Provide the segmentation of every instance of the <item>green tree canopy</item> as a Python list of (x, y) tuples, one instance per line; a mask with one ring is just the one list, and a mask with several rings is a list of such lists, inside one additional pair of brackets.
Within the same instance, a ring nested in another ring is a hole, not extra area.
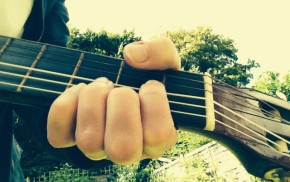
[(218, 34), (214, 34), (211, 28), (207, 27), (199, 27), (195, 30), (189, 31), (182, 29), (175, 31), (166, 33), (166, 36), (172, 39), (176, 46), (180, 54), (182, 61), (182, 67), (185, 71), (202, 72), (200, 73), (208, 72), (214, 77), (224, 82), (234, 86), (241, 85), (245, 85), (249, 83), (253, 76), (250, 72), (252, 68), (256, 68), (260, 65), (254, 61), (256, 60), (248, 60), (247, 64), (241, 64), (237, 62), (238, 59), (237, 54), (238, 50), (235, 48), (234, 41), (230, 39)]
[(86, 30), (86, 31), (82, 33), (79, 29), (75, 28), (70, 29), (70, 34), (71, 38), (68, 44), (69, 49), (70, 48), (77, 49), (85, 51), (104, 55), (116, 57), (120, 57), (123, 47), (129, 43), (141, 40), (141, 37), (136, 36), (134, 32), (135, 31), (130, 31), (124, 30), (122, 34), (111, 33), (104, 30), (103, 30), (99, 32), (95, 32), (91, 30)]
[(277, 91), (284, 93), (288, 101), (290, 100), (290, 72), (287, 74), (281, 79), (280, 78), (280, 73), (276, 72), (269, 71), (262, 73), (258, 78), (253, 88), (262, 92), (275, 96)]

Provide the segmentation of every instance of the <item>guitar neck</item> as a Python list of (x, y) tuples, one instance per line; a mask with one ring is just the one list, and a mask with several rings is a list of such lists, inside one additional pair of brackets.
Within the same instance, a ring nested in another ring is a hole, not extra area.
[[(0, 101), (17, 104), (42, 105), (49, 105), (58, 95), (71, 86), (82, 82), (89, 83), (99, 77), (106, 77), (118, 86), (128, 86), (133, 88), (138, 92), (138, 88), (148, 80), (157, 80), (164, 83), (168, 93), (173, 93), (168, 95), (173, 116), (178, 126), (183, 127), (191, 126), (202, 129), (206, 127), (206, 109), (204, 75), (172, 70), (160, 71), (152, 71), (135, 69), (129, 66), (121, 59), (98, 55), (40, 43), (17, 39), (13, 39), (5, 37), (0, 37), (0, 90), (2, 95)], [(194, 125), (183, 121), (195, 121)], [(197, 107), (189, 107), (190, 104)]]

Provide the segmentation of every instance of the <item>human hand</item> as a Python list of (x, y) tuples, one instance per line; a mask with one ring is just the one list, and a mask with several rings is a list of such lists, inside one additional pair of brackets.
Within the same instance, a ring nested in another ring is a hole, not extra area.
[[(138, 94), (132, 88), (125, 87), (114, 88), (114, 84), (106, 78), (99, 78), (87, 85), (83, 84), (79, 84), (72, 87), (67, 90), (58, 97), (51, 106), (48, 117), (47, 132), (48, 141), (54, 148), (63, 148), (76, 145), (87, 157), (93, 160), (107, 159), (122, 165), (131, 164), (145, 158), (156, 158), (162, 156), (165, 151), (169, 149), (176, 143), (177, 135), (171, 115), (165, 88), (162, 83), (155, 81), (149, 81), (142, 85)], [(172, 41), (166, 38), (162, 38), (146, 42), (138, 42), (127, 45), (124, 49), (124, 57), (127, 63), (135, 68), (146, 69), (180, 69), (180, 58)]]

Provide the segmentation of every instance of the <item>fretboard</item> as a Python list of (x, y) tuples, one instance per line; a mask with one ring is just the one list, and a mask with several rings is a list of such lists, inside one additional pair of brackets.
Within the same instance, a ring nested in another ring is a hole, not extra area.
[[(148, 80), (157, 80), (165, 84), (170, 102), (170, 106), (174, 120), (183, 122), (182, 126), (193, 125), (185, 122), (195, 122), (194, 127), (204, 128), (205, 124), (205, 98), (204, 75), (188, 73), (188, 72), (168, 70), (164, 71), (152, 71), (135, 69), (127, 65), (124, 60), (60, 47), (18, 39), (13, 39), (5, 37), (0, 37), (0, 93), (14, 93), (19, 96), (28, 97), (38, 97), (50, 99), (54, 99), (67, 88), (78, 83), (89, 83), (99, 77), (106, 77), (118, 86), (127, 86), (135, 88), (138, 92), (138, 88)], [(4, 102), (5, 99), (0, 95), (0, 102)]]

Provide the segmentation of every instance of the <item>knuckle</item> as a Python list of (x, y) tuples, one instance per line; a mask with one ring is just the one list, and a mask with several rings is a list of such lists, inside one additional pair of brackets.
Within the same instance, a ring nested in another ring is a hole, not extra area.
[(52, 137), (48, 135), (48, 137), (47, 138), (50, 145), (55, 148), (62, 148), (69, 147), (74, 145), (74, 141), (72, 140), (68, 140), (64, 139), (61, 137)]
[(109, 89), (107, 85), (106, 84), (102, 84), (101, 82), (101, 84), (97, 82), (94, 82), (88, 85), (82, 90), (80, 94), (82, 96), (80, 97), (91, 95), (96, 95), (96, 94), (102, 97), (106, 97), (108, 95), (109, 91)]
[(67, 112), (68, 108), (70, 108), (71, 104), (70, 100), (66, 99), (59, 98), (57, 99), (52, 103), (51, 108), (50, 110), (55, 113), (60, 113)]
[(48, 138), (47, 136), (50, 145), (55, 148), (60, 148), (65, 144), (62, 142), (58, 139), (57, 138), (48, 136)]
[(142, 155), (142, 150), (140, 150), (140, 148), (132, 146), (132, 144), (128, 144), (127, 142), (125, 143), (120, 143), (113, 145), (111, 145), (105, 148), (106, 153), (111, 160), (116, 163), (122, 165), (127, 165), (139, 161)]
[(80, 140), (77, 136), (76, 140), (76, 144), (80, 150), (84, 153), (89, 153), (87, 154), (96, 153), (102, 151), (102, 146), (98, 143), (100, 142), (96, 142), (95, 139), (93, 139), (89, 137), (82, 137)]
[(159, 147), (163, 146), (167, 143), (173, 143), (170, 141), (175, 141), (176, 139), (176, 130), (174, 129), (166, 129), (159, 127), (156, 128), (149, 131), (144, 131), (144, 139), (145, 145), (148, 145), (154, 147)]
[(138, 98), (138, 94), (131, 88), (127, 87), (118, 87), (120, 88), (115, 88), (109, 93), (110, 97), (121, 98)]
[(150, 81), (149, 81), (145, 84), (141, 86), (139, 93), (139, 95), (141, 98), (146, 97), (150, 95), (163, 96), (167, 95), (166, 94), (165, 88), (163, 84), (157, 81), (152, 80)]
[(149, 146), (155, 147), (162, 146), (168, 139), (168, 133), (167, 135), (164, 131), (156, 129), (154, 130), (156, 131), (148, 131), (145, 133), (144, 131), (145, 143), (147, 145), (151, 145)]

